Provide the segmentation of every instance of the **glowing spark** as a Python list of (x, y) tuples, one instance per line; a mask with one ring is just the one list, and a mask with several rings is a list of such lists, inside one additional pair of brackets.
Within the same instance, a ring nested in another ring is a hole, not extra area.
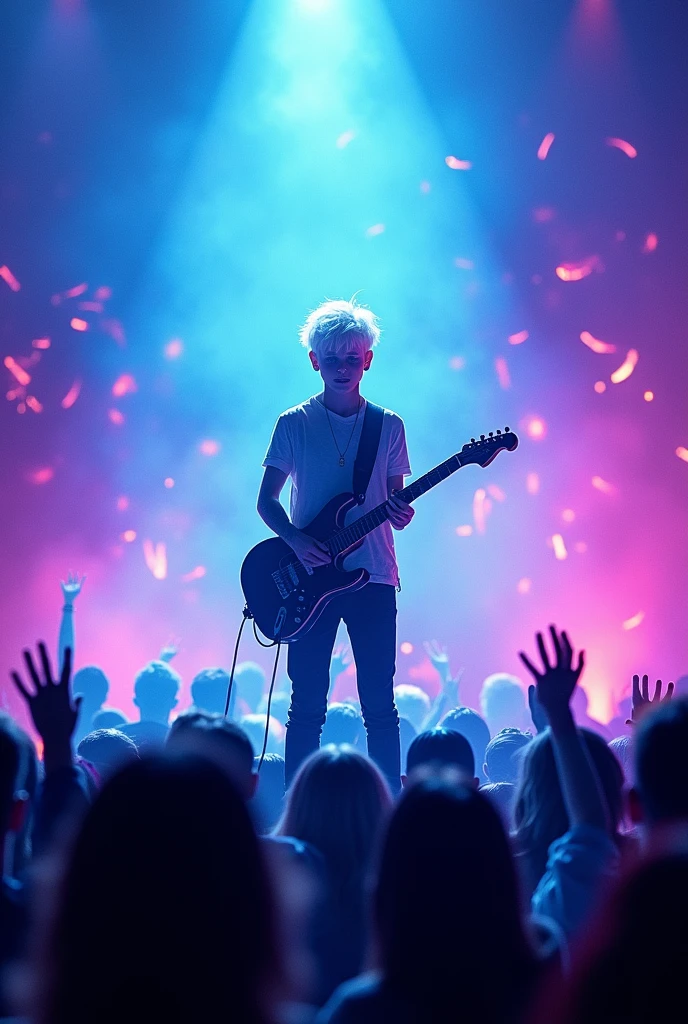
[(422, 180), (420, 184), (420, 189), (421, 193), (426, 194), (430, 192), (432, 187), (430, 182), (426, 180)]
[(615, 495), (617, 491), (616, 487), (599, 476), (593, 476), (591, 483), (593, 487), (594, 487), (603, 493), (611, 496)]
[(169, 341), (164, 347), (163, 351), (165, 359), (172, 360), (178, 359), (182, 355), (184, 347), (181, 339), (176, 338)]
[(608, 354), (616, 351), (616, 346), (596, 338), (589, 331), (583, 331), (580, 335), (580, 340), (595, 353), (600, 354)]
[(473, 513), (476, 532), (480, 534), (485, 534), (487, 516), (491, 510), (491, 501), (487, 498), (485, 489), (479, 487), (475, 492), (473, 500)]
[(555, 139), (555, 133), (548, 133), (543, 139), (537, 151), (537, 156), (539, 160), (544, 161), (546, 158)]
[(401, 653), (405, 655), (409, 655), (413, 652), (414, 648), (413, 644), (407, 641), (405, 641), (400, 644), (400, 649)]
[(39, 485), (45, 484), (52, 480), (54, 476), (54, 469), (50, 467), (43, 467), (28, 474), (28, 479), (32, 484)]
[(465, 270), (473, 270), (475, 266), (474, 261), (462, 257), (458, 257), (454, 260), (454, 264), (457, 268)]
[(556, 215), (555, 209), (551, 207), (539, 207), (532, 210), (533, 220), (537, 223), (546, 223), (552, 221)]
[(606, 143), (608, 146), (616, 148), (620, 150), (631, 159), (637, 157), (637, 150), (631, 144), (624, 140), (619, 138), (607, 138)]
[(606, 392), (606, 383), (603, 381), (597, 381), (594, 385), (594, 389), (596, 393), (600, 394)]
[(585, 553), (587, 550), (587, 544), (583, 541), (575, 542), (574, 549), (577, 553)]
[(130, 529), (123, 532), (121, 536), (123, 540), (127, 543), (131, 543), (135, 540), (137, 535), (135, 530)]
[(651, 390), (647, 390), (646, 392), (645, 390), (643, 397), (646, 402), (650, 402), (654, 400), (654, 394)]
[(564, 522), (570, 523), (575, 520), (575, 512), (571, 509), (564, 509), (562, 513), (562, 518)]
[(21, 286), (19, 282), (11, 271), (5, 264), (0, 267), (0, 276), (6, 283), (12, 291), (17, 292), (20, 290)]
[(46, 337), (47, 338), (34, 339), (32, 342), (32, 346), (36, 349), (42, 350), (46, 350), (50, 348), (51, 343), (50, 339)]
[(534, 472), (530, 472), (527, 476), (526, 481), (526, 489), (529, 494), (534, 495), (539, 492), (540, 484), (540, 479), (538, 474)]
[(340, 134), (336, 141), (336, 148), (342, 149), (349, 145), (356, 137), (356, 133), (351, 129)]
[(495, 367), (500, 387), (505, 390), (510, 389), (511, 385), (510, 375), (506, 359), (503, 357), (497, 357), (495, 361)]
[(658, 236), (654, 233), (649, 233), (646, 238), (643, 246), (642, 251), (645, 255), (655, 251), (658, 245)]
[(473, 532), (473, 527), (469, 524), (457, 526), (455, 531), (458, 536), (462, 537), (466, 537), (471, 536)]
[(82, 384), (81, 380), (76, 379), (69, 390), (60, 403), (64, 409), (69, 409), (74, 405), (79, 396)]
[(126, 338), (123, 326), (119, 320), (113, 319), (104, 319), (100, 321), (100, 328), (111, 337), (121, 347), (125, 347), (126, 343)]
[(182, 582), (191, 582), (203, 578), (206, 574), (207, 570), (204, 566), (200, 565), (189, 572), (181, 576)]
[(63, 298), (73, 298), (77, 297), (87, 291), (88, 287), (87, 283), (82, 283), (64, 292), (62, 295)]
[(488, 486), (487, 490), (490, 496), (497, 501), (502, 502), (506, 499), (506, 495), (504, 491), (498, 486), (494, 484)]
[(26, 405), (33, 411), (37, 414), (43, 411), (43, 406), (40, 401), (33, 396), (29, 395), (26, 399)]
[(456, 158), (455, 156), (450, 155), (445, 158), (445, 163), (450, 169), (459, 170), (470, 170), (472, 167), (472, 162)]
[(547, 433), (547, 426), (545, 422), (541, 417), (535, 416), (528, 416), (521, 423), (527, 434), (533, 440), (538, 441), (543, 440)]
[(524, 330), (508, 336), (508, 340), (509, 344), (513, 345), (517, 345), (521, 344), (526, 341), (529, 337), (529, 332), (526, 330)]
[(450, 358), (449, 363), (450, 368), (455, 371), (460, 371), (465, 367), (466, 363), (465, 358), (461, 356), (455, 356)]
[(373, 225), (366, 230), (366, 237), (373, 237), (384, 233), (385, 229), (385, 226), (382, 222), (377, 224)]
[(18, 398), (23, 396), (25, 392), (25, 387), (19, 386), (10, 390), (6, 394), (6, 399), (9, 401), (13, 401)]
[(83, 332), (87, 331), (89, 326), (88, 322), (80, 318), (75, 317), (70, 320), (70, 326), (76, 331)]
[(638, 627), (644, 619), (645, 614), (642, 610), (633, 616), (625, 620), (622, 624), (622, 630), (629, 631)]
[(12, 356), (6, 356), (4, 360), (4, 365), (21, 385), (26, 386), (30, 383), (31, 377), (16, 361)]
[(127, 394), (136, 392), (137, 386), (135, 379), (131, 374), (122, 374), (115, 382), (112, 388), (112, 394), (116, 397), (122, 397)]
[(99, 301), (105, 301), (109, 300), (112, 296), (112, 289), (108, 286), (99, 286), (96, 290), (94, 294), (95, 299)]
[(167, 575), (167, 564), (166, 547), (163, 541), (154, 546), (151, 540), (145, 539), (143, 542), (143, 548), (145, 561), (148, 568), (156, 579), (161, 580), (165, 579)]
[(128, 510), (130, 503), (128, 497), (124, 496), (119, 496), (117, 500), (116, 505), (118, 511), (124, 511)]
[(561, 280), (566, 282), (579, 281), (590, 275), (594, 270), (601, 271), (603, 268), (599, 257), (594, 255), (576, 263), (564, 263), (556, 267), (555, 273)]
[(221, 446), (217, 440), (205, 439), (200, 443), (199, 448), (200, 453), (209, 457), (215, 456), (219, 453)]
[(555, 556), (557, 560), (566, 560), (568, 553), (563, 538), (561, 534), (555, 534), (551, 538)]
[(164, 483), (165, 488), (170, 489), (174, 487), (175, 483), (174, 479), (170, 477), (166, 477), (168, 478), (165, 478)]
[(16, 410), (18, 414), (24, 414), (26, 411), (26, 406), (24, 402), (23, 401), (17, 404)]
[(115, 425), (119, 426), (123, 425), (125, 421), (125, 417), (120, 410), (116, 409), (109, 409), (108, 412), (108, 417), (110, 421)]
[(82, 310), (88, 311), (99, 312), (103, 312), (103, 304), (99, 302), (91, 301), (84, 301), (78, 304), (78, 308)]
[(520, 594), (526, 594), (530, 592), (532, 584), (532, 579), (525, 577), (519, 580), (517, 584), (517, 592)]
[(616, 384), (622, 382), (630, 377), (639, 359), (639, 353), (632, 348), (627, 354), (625, 361), (618, 369), (611, 374), (611, 381)]
[(678, 457), (680, 459), (688, 463), (688, 448), (682, 447), (684, 446), (680, 446), (676, 448), (675, 453)]

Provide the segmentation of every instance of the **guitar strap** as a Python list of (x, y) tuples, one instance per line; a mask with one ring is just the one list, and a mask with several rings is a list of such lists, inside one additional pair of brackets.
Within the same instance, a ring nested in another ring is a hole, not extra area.
[(364, 503), (378, 451), (384, 416), (383, 408), (367, 401), (366, 408), (353, 471), (353, 492), (358, 506)]

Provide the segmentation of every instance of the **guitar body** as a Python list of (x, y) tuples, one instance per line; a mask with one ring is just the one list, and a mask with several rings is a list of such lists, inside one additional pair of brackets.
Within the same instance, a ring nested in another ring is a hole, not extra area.
[[(329, 564), (311, 569), (306, 569), (286, 542), (276, 537), (261, 542), (249, 551), (241, 567), (241, 584), (248, 608), (261, 632), (271, 640), (289, 643), (301, 639), (315, 624), (326, 607), (338, 594), (360, 590), (370, 579), (366, 569), (344, 570), (342, 564), (345, 557), (360, 546), (362, 541), (353, 544), (340, 554)], [(318, 515), (302, 532), (320, 541), (326, 541), (335, 531), (344, 527), (346, 514), (357, 505), (352, 494), (340, 494), (326, 504)]]

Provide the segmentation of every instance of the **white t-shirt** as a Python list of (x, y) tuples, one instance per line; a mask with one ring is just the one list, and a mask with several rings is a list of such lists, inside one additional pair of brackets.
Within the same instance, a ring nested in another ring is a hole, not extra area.
[[(351, 492), (353, 485), (353, 469), (364, 418), (365, 402), (361, 408), (355, 428), (356, 415), (344, 417), (326, 409), (320, 397), (315, 395), (305, 402), (284, 412), (277, 421), (263, 465), (276, 467), (291, 477), (290, 519), (299, 530), (308, 525), (327, 502), (340, 493)], [(353, 509), (347, 514), (345, 526), (388, 499), (387, 480), (391, 477), (411, 474), (406, 444), (404, 425), (401, 418), (389, 410), (384, 410), (383, 425), (377, 454), (364, 504)], [(389, 522), (385, 522), (364, 539), (362, 546), (347, 557), (344, 563), (346, 569), (367, 568), (372, 582), (398, 586), (398, 575), (392, 531)], [(339, 466), (340, 454), (346, 450), (345, 465)]]

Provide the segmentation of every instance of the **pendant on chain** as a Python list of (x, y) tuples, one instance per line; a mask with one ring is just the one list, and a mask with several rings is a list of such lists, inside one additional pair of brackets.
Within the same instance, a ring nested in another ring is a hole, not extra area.
[(345, 461), (344, 456), (340, 456), (339, 462), (339, 466), (342, 467), (346, 466), (345, 465)]

